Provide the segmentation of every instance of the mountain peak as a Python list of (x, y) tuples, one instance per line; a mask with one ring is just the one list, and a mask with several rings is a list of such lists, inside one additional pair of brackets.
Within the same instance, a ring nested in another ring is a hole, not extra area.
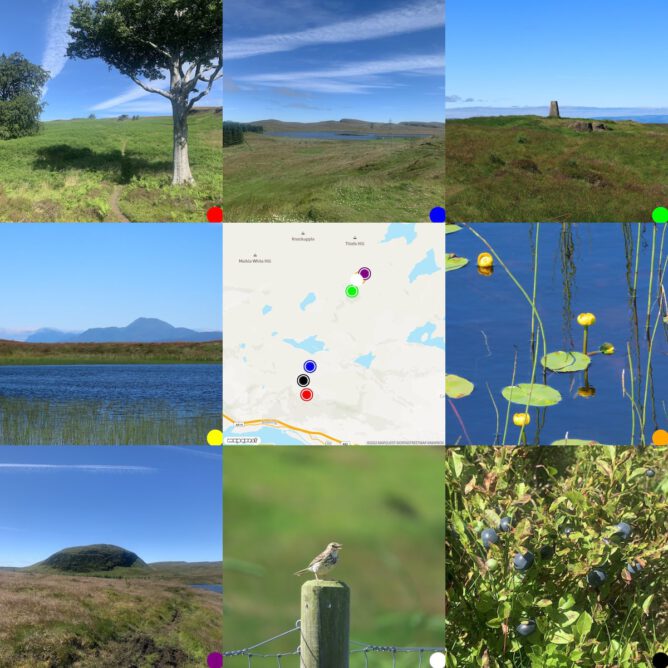
[(121, 547), (108, 544), (96, 544), (92, 545), (66, 548), (55, 553), (35, 566), (44, 566), (62, 571), (83, 573), (87, 572), (110, 571), (118, 567), (147, 567), (146, 563), (134, 553)]

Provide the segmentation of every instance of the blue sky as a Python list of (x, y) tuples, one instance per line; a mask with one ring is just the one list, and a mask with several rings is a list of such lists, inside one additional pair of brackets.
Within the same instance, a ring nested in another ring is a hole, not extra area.
[(447, 108), (481, 108), (540, 107), (546, 115), (550, 100), (558, 100), (561, 107), (578, 107), (650, 109), (649, 113), (668, 113), (668, 93), (665, 86), (666, 60), (663, 47), (668, 23), (668, 4), (663, 0), (638, 0), (632, 4), (605, 0), (546, 2), (528, 2), (521, 0), (447, 0)]
[[(47, 104), (41, 120), (48, 120), (81, 117), (94, 113), (101, 118), (122, 114), (155, 115), (171, 115), (171, 104), (160, 95), (148, 93), (115, 70), (109, 70), (107, 65), (99, 59), (85, 60), (68, 60), (65, 54), (68, 42), (69, 6), (76, 0), (20, 0), (16, 2), (3, 2), (0, 26), (0, 50), (6, 54), (18, 51), (32, 62), (40, 65), (52, 74), (44, 100)], [(222, 105), (222, 82), (218, 81), (210, 93), (197, 104), (206, 105)], [(166, 87), (169, 81), (159, 81), (158, 87)]]
[(444, 112), (444, 0), (368, 0), (362, 3), (352, 0), (248, 0), (226, 3), (224, 11), (225, 116), (228, 120), (247, 121), (275, 118), (282, 120), (307, 121), (352, 118), (381, 122), (409, 120), (440, 121)]
[(100, 543), (114, 544), (133, 551), (145, 561), (217, 561), (222, 559), (222, 448), (203, 447), (115, 446), (1, 446), (0, 451), (0, 566), (24, 566), (33, 564), (66, 547)]
[(222, 224), (200, 224), (70, 224), (0, 224), (0, 338), (43, 327), (74, 331), (100, 326), (125, 326), (138, 317), (157, 317), (171, 324), (201, 330), (220, 331), (222, 320)]

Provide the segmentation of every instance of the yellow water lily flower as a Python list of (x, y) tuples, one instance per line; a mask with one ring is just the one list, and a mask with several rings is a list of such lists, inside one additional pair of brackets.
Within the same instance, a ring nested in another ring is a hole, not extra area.
[(587, 398), (593, 397), (596, 393), (596, 389), (591, 386), (586, 386), (578, 388), (577, 394), (582, 397)]
[(477, 263), (478, 267), (485, 268), (493, 267), (494, 261), (493, 257), (489, 252), (480, 253), (477, 259)]
[(515, 413), (513, 416), (513, 421), (514, 425), (521, 427), (530, 424), (531, 419), (529, 413)]
[(485, 276), (489, 276), (493, 275), (494, 270), (494, 266), (479, 266), (478, 265), (477, 270), (479, 274)]
[(605, 342), (601, 345), (599, 349), (602, 354), (606, 355), (610, 355), (614, 354), (615, 350), (615, 348), (613, 344)]
[(588, 313), (582, 313), (577, 316), (577, 323), (584, 327), (588, 327), (594, 325), (596, 320), (595, 314), (587, 312)]

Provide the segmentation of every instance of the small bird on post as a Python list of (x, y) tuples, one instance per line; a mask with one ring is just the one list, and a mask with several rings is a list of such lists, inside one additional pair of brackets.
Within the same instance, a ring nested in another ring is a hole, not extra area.
[(326, 549), (314, 558), (307, 567), (296, 572), (295, 575), (299, 575), (305, 572), (310, 571), (314, 573), (317, 581), (320, 579), (318, 574), (325, 574), (335, 566), (338, 560), (338, 552), (343, 546), (336, 542), (332, 542), (327, 545)]

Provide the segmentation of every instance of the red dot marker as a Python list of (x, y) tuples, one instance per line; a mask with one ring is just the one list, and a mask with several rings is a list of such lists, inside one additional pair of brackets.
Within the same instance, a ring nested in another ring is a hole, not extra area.
[(312, 400), (313, 396), (313, 391), (310, 389), (306, 388), (301, 391), (300, 394), (302, 400), (307, 402)]
[(222, 208), (217, 206), (215, 206), (208, 209), (207, 214), (207, 221), (215, 223), (219, 223), (223, 222), (223, 218), (224, 216)]

